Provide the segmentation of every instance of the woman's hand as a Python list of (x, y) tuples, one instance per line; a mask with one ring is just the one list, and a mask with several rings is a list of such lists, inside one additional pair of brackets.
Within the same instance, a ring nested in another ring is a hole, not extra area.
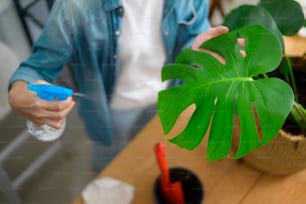
[[(65, 118), (71, 111), (75, 105), (75, 101), (72, 100), (72, 97), (68, 97), (65, 101), (47, 101), (39, 98), (36, 94), (32, 92), (27, 89), (27, 83), (23, 81), (17, 81), (12, 84), (8, 97), (10, 105), (13, 111), (36, 124), (37, 125), (41, 125), (46, 124), (54, 128), (60, 128)], [(34, 83), (38, 84), (48, 84), (44, 81), (40, 80)]]
[[(196, 37), (192, 47), (193, 50), (201, 51), (209, 53), (217, 59), (222, 63), (224, 64), (225, 62), (224, 58), (216, 53), (209, 50), (199, 48), (204, 42), (212, 38), (228, 33), (229, 30), (228, 27), (222, 26), (215, 26), (217, 27), (212, 27), (200, 34)], [(237, 38), (237, 42), (240, 46), (244, 46), (245, 45), (245, 41), (243, 38), (239, 38), (238, 40)], [(244, 50), (240, 50), (241, 55), (245, 58), (246, 54)]]
[(200, 50), (199, 48), (201, 44), (202, 44), (206, 41), (210, 39), (218, 36), (224, 34), (225, 34), (230, 30), (227, 27), (223, 26), (215, 26), (217, 27), (212, 27), (198, 35), (195, 39), (195, 40), (192, 46), (192, 49), (196, 50)]

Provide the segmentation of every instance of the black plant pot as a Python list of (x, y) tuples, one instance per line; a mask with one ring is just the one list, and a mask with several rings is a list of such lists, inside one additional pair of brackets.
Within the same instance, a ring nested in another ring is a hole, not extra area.
[[(204, 187), (199, 179), (194, 173), (187, 169), (179, 167), (173, 167), (175, 168), (170, 168), (170, 178), (171, 182), (178, 181), (182, 183), (183, 190), (185, 202), (187, 204), (202, 204), (204, 199)], [(154, 183), (153, 190), (154, 195), (155, 203), (162, 204), (167, 204), (163, 196), (162, 190), (161, 190), (159, 181), (161, 177), (162, 176), (158, 176)]]

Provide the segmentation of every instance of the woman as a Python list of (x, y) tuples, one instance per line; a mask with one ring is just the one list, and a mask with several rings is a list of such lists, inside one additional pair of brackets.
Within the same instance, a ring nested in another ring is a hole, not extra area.
[(34, 45), (32, 55), (20, 65), (9, 81), (9, 100), (12, 110), (38, 125), (46, 124), (55, 128), (59, 128), (67, 114), (73, 109), (75, 102), (71, 97), (64, 101), (53, 102), (41, 100), (25, 87), (30, 83), (52, 83), (60, 73), (65, 64), (69, 63), (79, 92), (84, 93), (87, 97), (78, 99), (77, 107), (89, 137), (93, 143), (93, 166), (98, 171), (102, 170), (109, 161), (115, 156), (155, 113), (155, 106), (157, 98), (157, 92), (166, 86), (173, 86), (179, 82), (173, 81), (168, 84), (161, 84), (160, 79), (160, 71), (163, 64), (173, 62), (178, 53), (183, 49), (191, 46), (195, 49), (205, 40), (227, 32), (227, 28), (221, 26), (207, 30), (210, 26), (208, 19), (208, 0), (158, 0), (154, 1), (130, 0), (57, 0), (53, 6), (49, 19), (40, 37)]

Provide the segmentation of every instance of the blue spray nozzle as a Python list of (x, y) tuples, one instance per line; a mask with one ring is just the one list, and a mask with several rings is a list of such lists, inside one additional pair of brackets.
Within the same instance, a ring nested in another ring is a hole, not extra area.
[(68, 97), (73, 95), (74, 93), (72, 89), (60, 86), (48, 84), (30, 84), (26, 87), (31, 91), (36, 92), (38, 97), (42, 99), (50, 101), (59, 100), (66, 100)]

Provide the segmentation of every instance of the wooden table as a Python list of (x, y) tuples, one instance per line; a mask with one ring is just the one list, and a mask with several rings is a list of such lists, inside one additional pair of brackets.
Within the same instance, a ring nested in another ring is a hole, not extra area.
[(298, 35), (293, 36), (288, 37), (286, 36), (284, 37), (285, 51), (286, 52), (288, 56), (294, 56), (292, 57), (303, 56), (306, 52), (306, 38), (302, 37)]
[[(159, 170), (156, 164), (154, 154), (153, 147), (157, 142), (161, 142), (166, 145), (169, 164), (171, 167), (178, 166), (188, 168), (197, 174), (204, 185), (205, 191), (204, 204), (238, 204), (251, 204), (255, 203), (266, 204), (299, 204), (306, 203), (306, 170), (287, 176), (275, 176), (264, 173), (235, 160), (225, 159), (213, 162), (208, 162), (205, 157), (206, 153), (206, 138), (201, 145), (193, 151), (182, 149), (169, 142), (163, 133), (159, 118), (155, 117), (107, 167), (99, 174), (98, 178), (102, 178), (106, 176), (110, 176), (131, 184), (135, 187), (135, 196), (132, 204), (149, 204), (153, 203), (153, 198), (152, 189), (155, 178), (159, 175)], [(298, 36), (292, 37), (285, 37), (286, 53), (291, 56), (301, 56), (306, 50), (306, 39)], [(166, 137), (170, 138), (182, 130), (192, 112), (192, 108), (181, 115), (173, 131)], [(83, 200), (80, 196), (72, 204), (83, 204)]]
[[(305, 203), (306, 199), (306, 170), (289, 176), (274, 176), (266, 174), (235, 160), (225, 159), (213, 162), (209, 162), (205, 159), (206, 151), (206, 140), (197, 148), (193, 151), (188, 151), (168, 142), (163, 133), (160, 123), (159, 118), (155, 117), (111, 163), (106, 169), (99, 174), (98, 178), (102, 178), (106, 176), (110, 176), (131, 184), (135, 187), (135, 196), (132, 204), (149, 204), (153, 203), (152, 187), (155, 179), (159, 174), (159, 170), (156, 164), (154, 154), (153, 147), (157, 142), (161, 142), (166, 145), (169, 164), (171, 167), (178, 166), (188, 168), (197, 174), (204, 185), (205, 193), (204, 204), (238, 204), (251, 204), (255, 203), (266, 204), (280, 204), (284, 203), (297, 204)], [(182, 129), (190, 116), (191, 110), (187, 110), (179, 119), (177, 124), (174, 129), (168, 136), (171, 137)], [(72, 204), (83, 204), (82, 198), (78, 197)]]

